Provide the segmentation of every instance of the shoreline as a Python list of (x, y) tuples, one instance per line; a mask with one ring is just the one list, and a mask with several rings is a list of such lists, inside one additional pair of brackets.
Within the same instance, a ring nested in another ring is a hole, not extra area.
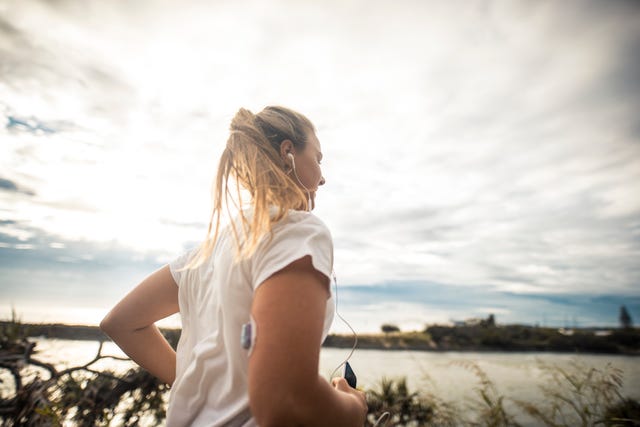
[[(544, 353), (581, 354), (614, 354), (628, 356), (640, 356), (640, 350), (637, 344), (631, 346), (613, 345), (607, 340), (608, 336), (598, 337), (593, 332), (596, 328), (582, 331), (577, 330), (576, 335), (553, 335), (554, 340), (547, 342), (525, 342), (498, 340), (492, 343), (479, 340), (480, 344), (464, 340), (452, 340), (450, 336), (436, 341), (429, 332), (399, 332), (358, 335), (358, 349), (398, 351), (455, 352)], [(25, 337), (75, 340), (86, 341), (112, 341), (97, 326), (64, 324), (60, 323), (32, 324), (7, 321), (0, 321), (0, 330), (17, 330)], [(331, 348), (352, 348), (354, 339), (353, 335), (338, 335), (330, 334), (325, 341), (322, 347)], [(471, 329), (467, 327), (448, 327), (450, 335), (462, 332), (478, 335), (486, 333), (486, 329)], [(159, 328), (171, 343), (177, 343), (181, 329), (173, 328)], [(636, 329), (624, 332), (626, 342), (639, 343), (640, 332)], [(495, 326), (495, 330), (507, 330), (514, 328), (535, 330), (537, 328), (518, 325)], [(586, 344), (575, 340), (576, 336), (590, 337)], [(554, 328), (547, 328), (543, 331), (549, 335), (554, 332)], [(594, 340), (601, 344), (595, 347)]]

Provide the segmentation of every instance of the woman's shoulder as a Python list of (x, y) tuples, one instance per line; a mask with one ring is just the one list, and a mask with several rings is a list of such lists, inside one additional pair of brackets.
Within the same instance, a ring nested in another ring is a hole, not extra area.
[(266, 233), (263, 240), (267, 245), (271, 245), (276, 242), (280, 241), (303, 240), (312, 239), (316, 241), (325, 241), (332, 245), (333, 239), (328, 227), (321, 219), (314, 214), (306, 211), (300, 211), (290, 210), (285, 217), (273, 224), (270, 233)]
[(284, 218), (275, 225), (274, 229), (279, 228), (295, 227), (298, 228), (316, 228), (320, 231), (329, 233), (329, 230), (327, 226), (321, 219), (311, 212), (305, 211), (290, 210), (285, 218)]

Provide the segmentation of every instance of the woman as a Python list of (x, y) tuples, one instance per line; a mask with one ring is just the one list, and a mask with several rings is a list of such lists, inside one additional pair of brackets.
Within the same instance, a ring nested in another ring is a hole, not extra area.
[[(197, 249), (182, 256), (149, 276), (114, 307), (101, 323), (101, 327), (134, 361), (165, 382), (172, 385), (167, 416), (167, 426), (289, 426), (360, 426), (364, 424), (367, 408), (363, 393), (348, 386), (343, 378), (335, 378), (331, 384), (318, 375), (320, 346), (327, 334), (334, 310), (330, 282), (332, 273), (333, 249), (331, 237), (325, 225), (311, 213), (318, 187), (324, 183), (320, 165), (322, 154), (313, 124), (303, 115), (282, 107), (268, 107), (256, 115), (242, 108), (232, 120), (229, 139), (220, 160), (214, 195), (214, 206), (207, 238)], [(153, 323), (180, 311), (183, 333), (175, 353)], [(226, 226), (221, 225), (221, 217), (228, 213), (231, 218)], [(249, 197), (249, 207), (233, 209), (244, 205), (243, 194)]]

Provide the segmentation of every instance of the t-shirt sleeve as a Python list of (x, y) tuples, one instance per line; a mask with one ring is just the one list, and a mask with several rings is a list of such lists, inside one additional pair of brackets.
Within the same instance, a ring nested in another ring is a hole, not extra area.
[(315, 269), (330, 279), (333, 267), (333, 245), (331, 236), (328, 229), (321, 220), (311, 214), (298, 221), (284, 224), (274, 227), (273, 236), (271, 240), (267, 237), (258, 247), (253, 257), (252, 268), (252, 286), (254, 291), (268, 278), (293, 262), (306, 256), (310, 256)]
[(172, 276), (177, 285), (180, 286), (180, 282), (186, 271), (184, 268), (196, 253), (198, 248), (194, 248), (196, 249), (189, 250), (185, 252), (176, 258), (169, 262), (169, 269)]

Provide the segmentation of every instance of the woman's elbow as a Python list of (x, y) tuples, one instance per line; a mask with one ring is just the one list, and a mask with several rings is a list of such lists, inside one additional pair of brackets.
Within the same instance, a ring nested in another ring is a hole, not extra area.
[(121, 327), (116, 316), (115, 317), (111, 311), (103, 318), (99, 325), (100, 329), (107, 335), (111, 337), (117, 334), (117, 332)]

